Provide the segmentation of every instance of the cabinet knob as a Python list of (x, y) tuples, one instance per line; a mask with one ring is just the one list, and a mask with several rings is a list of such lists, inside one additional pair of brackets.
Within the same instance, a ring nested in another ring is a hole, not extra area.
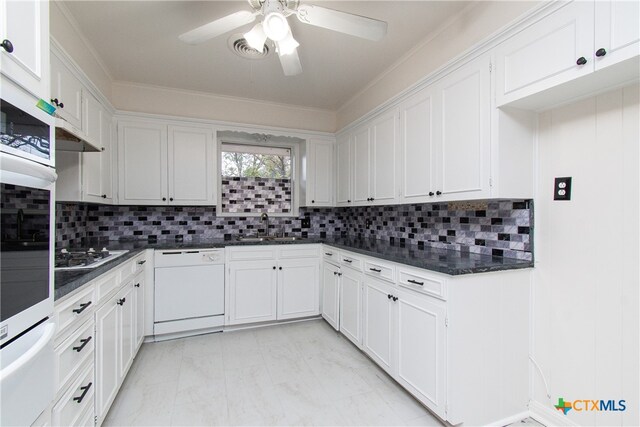
[(139, 288), (140, 287), (140, 283), (136, 283), (134, 286), (134, 287)]
[(276, 270), (276, 266), (273, 266), (273, 270)]
[(442, 192), (440, 191), (436, 191), (436, 195), (439, 195), (437, 196), (442, 195)]
[(173, 201), (174, 199), (172, 197), (168, 200)]
[(577, 59), (576, 64), (580, 66), (584, 65), (588, 62), (587, 61), (585, 57), (581, 57)]
[(6, 39), (4, 39), (0, 44), (5, 51), (9, 53), (12, 53), (14, 49), (13, 45), (10, 40)]
[(348, 203), (351, 203), (351, 200), (347, 200)]
[(398, 297), (394, 296), (393, 295), (393, 299), (392, 297), (393, 301), (397, 301), (398, 299)]
[(435, 193), (433, 192), (429, 192), (428, 195), (430, 196), (434, 196)]
[(311, 203), (315, 203), (315, 200), (312, 200)]
[(126, 302), (126, 298), (122, 298), (118, 300), (117, 303), (117, 304), (121, 306)]
[(103, 151), (105, 151), (105, 147), (101, 147), (101, 151), (105, 152)]
[(59, 102), (57, 98), (53, 98), (55, 99), (51, 99), (51, 103), (54, 105), (58, 106), (59, 104)]
[(392, 299), (392, 295), (390, 294), (387, 295), (387, 296), (389, 300)]
[(162, 201), (166, 201), (167, 200), (165, 196), (164, 198), (163, 196)]
[(64, 103), (61, 102), (57, 105), (62, 109), (64, 108)]
[(101, 197), (104, 199), (108, 198), (107, 197), (106, 193), (105, 195), (104, 193)]
[(279, 270), (282, 270), (282, 267), (280, 265)]
[(602, 57), (606, 55), (607, 53), (607, 51), (603, 48), (601, 48), (597, 50), (595, 54), (598, 57)]

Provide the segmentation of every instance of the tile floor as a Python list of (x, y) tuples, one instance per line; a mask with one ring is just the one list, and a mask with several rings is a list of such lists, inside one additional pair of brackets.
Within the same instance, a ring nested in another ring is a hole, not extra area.
[(315, 320), (242, 331), (219, 333), (143, 345), (105, 421), (104, 426), (225, 425), (399, 425), (442, 426), (440, 422), (348, 341), (322, 320)]

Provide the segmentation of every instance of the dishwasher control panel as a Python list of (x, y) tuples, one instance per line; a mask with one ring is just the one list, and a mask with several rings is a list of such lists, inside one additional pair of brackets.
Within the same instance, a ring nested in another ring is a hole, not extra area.
[(207, 264), (224, 264), (225, 258), (223, 249), (186, 249), (182, 250), (156, 250), (154, 256), (155, 268), (161, 267), (192, 266)]

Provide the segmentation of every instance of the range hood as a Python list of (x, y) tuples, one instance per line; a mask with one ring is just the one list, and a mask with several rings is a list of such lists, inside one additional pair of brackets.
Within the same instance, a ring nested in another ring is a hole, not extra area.
[(101, 151), (100, 144), (87, 136), (86, 133), (71, 124), (62, 118), (56, 116), (55, 123), (55, 147), (56, 151), (87, 152), (97, 152)]

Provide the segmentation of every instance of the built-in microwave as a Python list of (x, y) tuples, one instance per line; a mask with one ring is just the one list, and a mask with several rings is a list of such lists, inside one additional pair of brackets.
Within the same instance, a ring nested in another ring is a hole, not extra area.
[(54, 151), (55, 119), (37, 107), (37, 100), (10, 82), (3, 78), (0, 87), (0, 151), (18, 156), (50, 166), (54, 166)]

